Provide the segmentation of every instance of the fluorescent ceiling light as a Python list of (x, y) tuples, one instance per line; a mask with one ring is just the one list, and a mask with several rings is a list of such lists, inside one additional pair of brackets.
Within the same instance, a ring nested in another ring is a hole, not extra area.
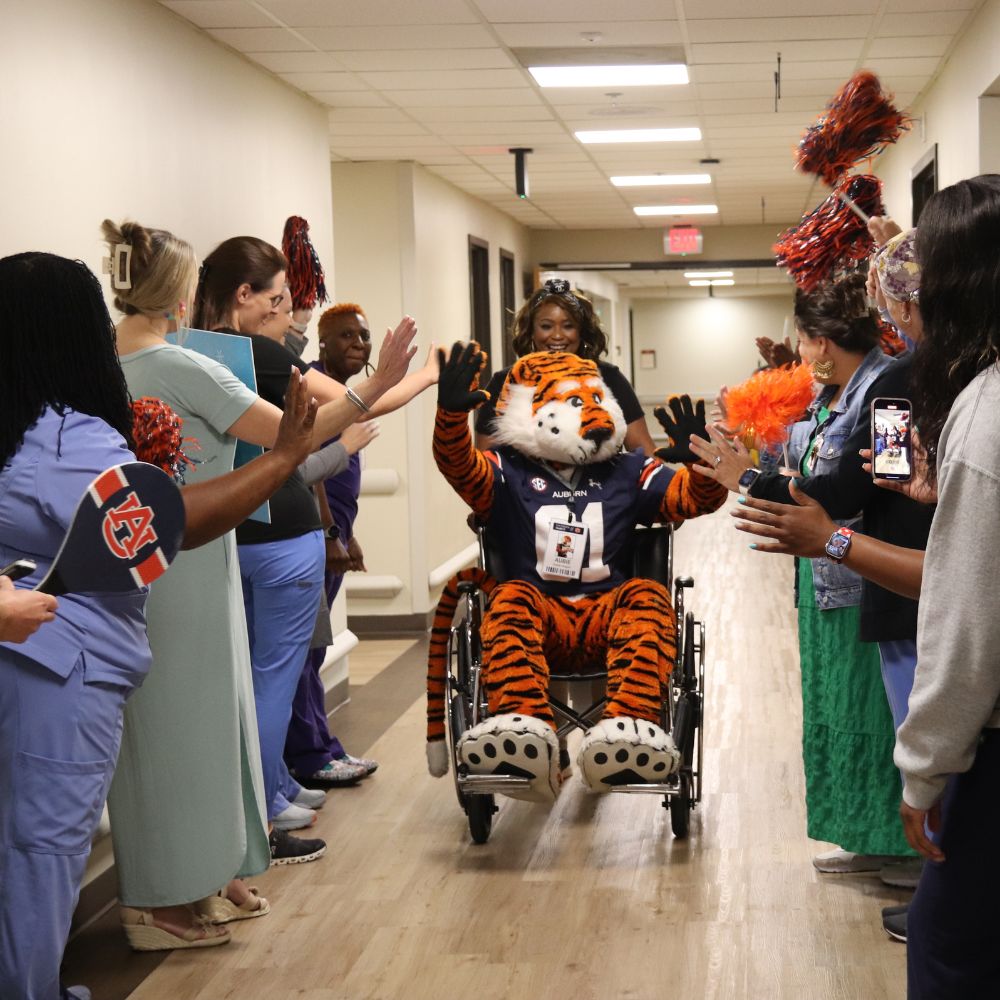
[(718, 214), (718, 208), (716, 204), (694, 205), (681, 205), (638, 206), (633, 209), (637, 216), (675, 216)]
[(584, 144), (638, 143), (700, 141), (702, 137), (700, 127), (682, 128), (631, 129), (580, 131), (574, 133), (577, 139)]
[(710, 174), (704, 173), (700, 174), (662, 174), (648, 175), (614, 176), (610, 178), (613, 185), (620, 187), (647, 186), (696, 185), (709, 184), (712, 179)]
[(549, 88), (566, 87), (651, 86), (689, 84), (687, 65), (681, 64), (650, 64), (646, 65), (537, 66), (529, 67), (529, 71), (540, 86)]
[(734, 279), (719, 279), (713, 280), (701, 279), (689, 280), (689, 286), (694, 287), (725, 286), (731, 286), (735, 284)]
[(694, 279), (731, 278), (735, 273), (731, 270), (722, 270), (714, 271), (704, 270), (702, 271), (692, 271), (684, 272), (684, 277), (688, 279)]

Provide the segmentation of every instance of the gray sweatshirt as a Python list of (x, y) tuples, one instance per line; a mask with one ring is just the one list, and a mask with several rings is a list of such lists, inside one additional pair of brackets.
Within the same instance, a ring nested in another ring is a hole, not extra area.
[(1000, 376), (995, 365), (977, 376), (956, 398), (939, 443), (938, 504), (929, 537), (924, 566), (918, 618), (918, 664), (908, 714), (898, 732), (894, 758), (904, 777), (903, 799), (913, 808), (928, 810), (942, 794), (949, 775), (970, 770), (983, 728), (1000, 728), (1000, 616), (996, 586), (1000, 568)]

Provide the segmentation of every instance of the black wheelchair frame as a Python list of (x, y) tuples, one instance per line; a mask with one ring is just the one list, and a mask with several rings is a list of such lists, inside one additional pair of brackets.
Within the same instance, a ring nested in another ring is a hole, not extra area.
[[(692, 577), (677, 577), (674, 582), (673, 601), (676, 620), (677, 660), (664, 693), (659, 724), (671, 734), (681, 755), (681, 766), (664, 783), (615, 785), (612, 792), (663, 795), (662, 806), (669, 811), (672, 831), (676, 839), (688, 836), (691, 812), (702, 799), (703, 743), (703, 704), (705, 685), (705, 626), (685, 609), (684, 592), (695, 584)], [(526, 783), (526, 778), (471, 774), (457, 758), (457, 745), (461, 734), (490, 715), (481, 681), (482, 658), (481, 625), (487, 597), (474, 582), (459, 583), (459, 605), (449, 638), (446, 679), (447, 732), (457, 798), (468, 818), (471, 837), (476, 844), (484, 844), (490, 836), (493, 816), (498, 810), (494, 795)], [(656, 580), (669, 587), (673, 571), (673, 525), (655, 525), (651, 527), (636, 526), (631, 552), (626, 555), (632, 566), (632, 576)], [(586, 730), (601, 718), (607, 700), (603, 697), (580, 713), (550, 694), (550, 704), (559, 724), (557, 731), (560, 740), (575, 728)], [(484, 530), (479, 528), (480, 563), (495, 579), (503, 580), (502, 553), (489, 546)], [(552, 676), (556, 681), (587, 682), (607, 678), (603, 670)]]

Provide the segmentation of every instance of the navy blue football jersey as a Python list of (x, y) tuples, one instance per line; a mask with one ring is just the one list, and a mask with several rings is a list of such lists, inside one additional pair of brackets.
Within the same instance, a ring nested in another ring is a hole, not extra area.
[[(653, 459), (649, 459), (639, 450), (619, 455), (606, 462), (583, 467), (574, 487), (569, 487), (548, 468), (507, 447), (486, 453), (495, 464), (493, 502), (487, 528), (491, 552), (495, 555), (489, 570), (501, 580), (521, 579), (556, 597), (608, 591), (631, 577), (631, 567), (624, 565), (636, 524), (649, 525), (655, 520), (674, 471)], [(545, 556), (552, 522), (582, 522), (589, 530), (579, 579), (561, 579), (545, 573)]]

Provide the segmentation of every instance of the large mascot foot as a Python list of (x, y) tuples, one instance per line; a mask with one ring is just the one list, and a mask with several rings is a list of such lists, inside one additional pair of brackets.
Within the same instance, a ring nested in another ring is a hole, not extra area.
[(625, 717), (603, 719), (584, 735), (577, 761), (585, 787), (592, 792), (608, 792), (618, 785), (662, 782), (680, 766), (680, 755), (670, 735), (654, 723)]
[(457, 751), (459, 761), (467, 766), (470, 774), (503, 775), (528, 778), (531, 782), (526, 788), (512, 790), (506, 793), (509, 797), (538, 802), (551, 802), (555, 800), (560, 785), (559, 746), (554, 730), (547, 724), (527, 715), (503, 714), (486, 720), (467, 731), (458, 742)]

